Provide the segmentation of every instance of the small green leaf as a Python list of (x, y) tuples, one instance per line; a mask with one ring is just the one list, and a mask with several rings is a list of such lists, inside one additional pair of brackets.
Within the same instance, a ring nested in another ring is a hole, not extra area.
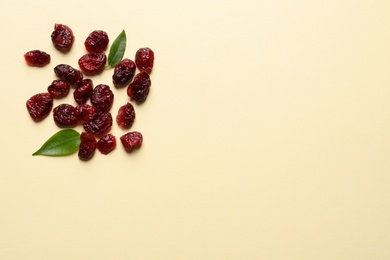
[(70, 155), (74, 153), (78, 150), (80, 142), (80, 134), (76, 131), (72, 129), (64, 129), (59, 131), (52, 136), (35, 152), (32, 155), (60, 156)]
[(122, 30), (122, 31), (117, 37), (114, 41), (110, 49), (110, 51), (108, 57), (108, 64), (109, 66), (113, 67), (121, 61), (124, 55), (126, 48), (126, 34), (124, 30)]

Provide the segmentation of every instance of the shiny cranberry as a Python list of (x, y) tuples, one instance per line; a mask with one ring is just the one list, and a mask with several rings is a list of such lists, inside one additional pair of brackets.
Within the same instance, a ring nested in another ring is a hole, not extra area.
[(25, 61), (26, 61), (29, 66), (42, 67), (50, 63), (51, 59), (50, 55), (48, 53), (38, 50), (33, 50), (24, 54)]
[(112, 116), (110, 112), (99, 112), (95, 118), (94, 119), (87, 122), (84, 122), (83, 126), (86, 132), (91, 133), (97, 136), (100, 136), (105, 134), (111, 129), (112, 123)]
[(107, 59), (106, 55), (103, 51), (98, 53), (88, 53), (82, 56), (78, 61), (79, 66), (81, 70), (85, 75), (89, 75), (90, 76), (100, 74), (104, 69)]
[(53, 117), (56, 124), (60, 127), (73, 127), (77, 125), (78, 121), (78, 116), (77, 112), (76, 107), (73, 106), (69, 104), (61, 104), (59, 105), (53, 109)]
[(69, 65), (65, 64), (59, 64), (54, 68), (54, 72), (58, 78), (63, 80), (70, 84), (70, 85), (74, 85), (76, 82), (80, 81), (83, 77), (83, 75), (80, 70), (78, 70)]
[(91, 101), (92, 105), (96, 108), (101, 111), (108, 111), (111, 107), (113, 103), (114, 97), (114, 95), (109, 86), (104, 84), (98, 84), (94, 89), (91, 97)]
[(96, 139), (94, 135), (90, 133), (82, 132), (80, 136), (80, 142), (78, 154), (79, 159), (83, 161), (87, 161), (89, 160), (94, 156), (97, 145)]
[(136, 75), (133, 81), (129, 85), (127, 89), (127, 94), (130, 98), (130, 99), (135, 101), (138, 103), (143, 103), (146, 99), (149, 93), (149, 92), (151, 85), (151, 81), (149, 75), (149, 74), (144, 71), (142, 71)]
[(77, 87), (76, 88), (73, 93), (74, 98), (77, 104), (84, 104), (89, 100), (92, 95), (93, 89), (93, 83), (91, 79), (85, 79), (78, 81), (75, 86)]
[(64, 53), (69, 52), (72, 46), (74, 41), (74, 37), (73, 32), (69, 26), (61, 24), (55, 24), (54, 29), (54, 30), (51, 35), (51, 38), (55, 48)]
[(141, 147), (143, 141), (143, 137), (141, 133), (140, 132), (132, 131), (134, 132), (129, 132), (126, 134), (121, 136), (120, 139), (122, 144), (127, 152), (131, 152), (135, 149), (140, 148), (140, 145)]
[(101, 30), (95, 30), (89, 34), (84, 43), (85, 46), (88, 52), (101, 52), (105, 51), (108, 45), (109, 41), (109, 40), (108, 36), (106, 32)]
[(131, 103), (127, 103), (127, 104), (120, 107), (117, 115), (116, 120), (117, 124), (123, 129), (129, 129), (133, 124), (135, 120), (135, 116), (136, 116), (134, 108), (132, 104)]
[(121, 87), (126, 85), (130, 83), (134, 76), (135, 75), (136, 67), (135, 63), (132, 60), (128, 59), (123, 59), (115, 66), (113, 76), (112, 75), (113, 82), (115, 87)]
[(96, 108), (91, 105), (87, 104), (81, 104), (76, 106), (77, 113), (78, 117), (78, 120), (82, 122), (88, 122), (92, 120), (97, 116), (97, 112)]
[(49, 115), (53, 106), (53, 100), (52, 96), (48, 93), (40, 93), (34, 95), (29, 99), (27, 100), (26, 105), (28, 111), (31, 117), (34, 121), (38, 122), (42, 120), (48, 115)]
[(70, 86), (67, 82), (63, 80), (58, 79), (53, 81), (52, 82), (48, 87), (47, 89), (53, 98), (62, 98), (68, 95), (68, 94), (70, 90)]
[(114, 150), (116, 146), (116, 137), (111, 134), (107, 134), (100, 138), (98, 142), (97, 143), (97, 149), (103, 154), (107, 154)]
[(147, 48), (141, 48), (137, 50), (135, 58), (135, 62), (137, 66), (137, 67), (140, 71), (144, 71), (149, 74), (153, 71), (152, 70), (154, 62), (154, 53), (151, 49), (146, 47)]

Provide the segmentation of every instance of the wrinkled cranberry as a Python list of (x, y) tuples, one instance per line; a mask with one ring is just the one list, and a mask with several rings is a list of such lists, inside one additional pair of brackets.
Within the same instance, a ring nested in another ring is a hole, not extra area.
[(87, 122), (84, 122), (83, 126), (86, 132), (91, 133), (97, 136), (100, 136), (107, 133), (110, 129), (112, 125), (112, 116), (110, 112), (99, 112), (95, 118), (94, 119)]
[(117, 124), (123, 129), (129, 129), (133, 124), (135, 120), (135, 116), (136, 116), (134, 108), (132, 104), (128, 102), (128, 103), (124, 105), (119, 108), (118, 113), (116, 119)]
[(28, 111), (31, 117), (34, 121), (38, 122), (44, 119), (51, 111), (53, 104), (53, 100), (52, 96), (48, 93), (41, 93), (33, 95), (30, 99), (27, 100), (26, 105)]
[(144, 71), (142, 71), (136, 75), (133, 81), (129, 85), (127, 89), (127, 94), (130, 98), (130, 99), (135, 101), (138, 103), (143, 103), (146, 99), (149, 93), (149, 92), (151, 85), (151, 81), (149, 75), (149, 74)]
[(48, 87), (47, 89), (53, 98), (62, 98), (68, 95), (70, 88), (70, 86), (66, 81), (58, 79), (53, 81), (52, 82)]
[(136, 65), (135, 64), (132, 60), (128, 59), (123, 59), (115, 66), (113, 76), (112, 75), (113, 82), (115, 87), (121, 87), (126, 85), (131, 82), (135, 74), (136, 69)]
[(80, 70), (78, 70), (69, 65), (65, 64), (59, 64), (54, 68), (54, 72), (58, 78), (64, 80), (70, 84), (71, 85), (73, 85), (84, 77)]
[(94, 156), (97, 145), (96, 139), (94, 135), (89, 133), (83, 132), (82, 132), (80, 136), (80, 143), (79, 147), (78, 156), (80, 160), (87, 161), (91, 159)]
[(77, 87), (76, 88), (73, 93), (74, 98), (77, 104), (84, 104), (89, 100), (92, 95), (93, 89), (93, 83), (91, 79), (85, 79), (78, 81), (75, 86)]
[(91, 101), (92, 105), (96, 108), (101, 111), (108, 111), (111, 107), (113, 103), (114, 97), (114, 95), (109, 86), (104, 84), (98, 84), (94, 89), (91, 97)]
[(121, 142), (127, 152), (131, 152), (135, 149), (140, 147), (143, 141), (143, 137), (141, 133), (134, 131), (132, 132), (130, 132), (120, 137)]
[(64, 53), (70, 51), (74, 41), (74, 36), (72, 31), (70, 27), (66, 25), (60, 24), (55, 24), (54, 29), (54, 30), (51, 35), (51, 38), (55, 48)]
[(97, 116), (97, 112), (96, 108), (91, 105), (87, 104), (81, 104), (76, 106), (77, 113), (78, 117), (78, 120), (82, 122), (88, 122), (92, 120)]
[(109, 41), (109, 40), (108, 36), (106, 32), (101, 30), (95, 30), (89, 34), (84, 43), (85, 46), (88, 52), (101, 52), (105, 51), (108, 45)]
[(135, 62), (137, 66), (137, 67), (140, 71), (144, 71), (150, 74), (152, 70), (154, 62), (154, 53), (151, 49), (146, 47), (147, 48), (141, 48), (137, 50), (135, 58)]
[(24, 54), (24, 58), (29, 66), (43, 67), (44, 66), (50, 63), (51, 59), (50, 55), (48, 53), (38, 50), (33, 50)]
[(97, 143), (97, 149), (103, 154), (107, 154), (114, 150), (116, 146), (116, 137), (111, 134), (107, 134), (100, 138), (98, 142)]
[(87, 75), (92, 76), (92, 75), (96, 75), (102, 72), (106, 63), (107, 58), (105, 53), (104, 52), (100, 52), (98, 53), (88, 53), (82, 56), (78, 61), (79, 66), (82, 72)]
[(56, 124), (60, 127), (72, 127), (78, 124), (78, 116), (77, 112), (76, 107), (73, 106), (69, 104), (61, 104), (59, 105), (53, 109), (53, 117)]

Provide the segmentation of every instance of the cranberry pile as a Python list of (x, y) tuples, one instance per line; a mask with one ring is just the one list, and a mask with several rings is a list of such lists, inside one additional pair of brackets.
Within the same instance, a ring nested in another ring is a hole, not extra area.
[[(88, 35), (84, 42), (86, 53), (79, 58), (77, 68), (67, 64), (59, 64), (54, 67), (54, 73), (57, 78), (49, 84), (46, 91), (34, 95), (27, 100), (26, 105), (28, 113), (35, 122), (41, 121), (52, 113), (55, 124), (61, 128), (71, 128), (82, 125), (84, 131), (80, 134), (80, 143), (78, 153), (79, 159), (85, 161), (90, 160), (94, 155), (96, 149), (103, 154), (108, 154), (116, 148), (116, 138), (110, 131), (114, 120), (122, 130), (130, 130), (135, 120), (136, 114), (134, 106), (131, 101), (137, 104), (143, 103), (147, 99), (151, 85), (150, 75), (152, 71), (154, 60), (154, 52), (149, 48), (139, 48), (135, 55), (134, 61), (128, 58), (124, 58), (111, 70), (112, 76), (112, 84), (115, 89), (126, 88), (129, 100), (122, 105), (117, 112), (116, 117), (113, 118), (111, 111), (115, 96), (112, 88), (106, 84), (95, 84), (91, 78), (85, 78), (102, 73), (106, 67), (107, 59), (106, 52), (109, 42), (109, 38), (106, 32), (101, 30), (95, 30)], [(57, 50), (63, 53), (67, 53), (71, 50), (75, 38), (73, 32), (69, 26), (61, 24), (55, 24), (51, 37), (52, 43)], [(51, 59), (49, 54), (40, 50), (31, 50), (24, 55), (25, 60), (29, 66), (43, 67), (50, 63)], [(143, 138), (142, 133), (135, 131), (130, 131), (119, 138), (126, 152), (131, 152), (142, 145)], [(73, 93), (74, 104), (62, 103), (54, 106), (54, 101), (66, 97), (69, 93)]]

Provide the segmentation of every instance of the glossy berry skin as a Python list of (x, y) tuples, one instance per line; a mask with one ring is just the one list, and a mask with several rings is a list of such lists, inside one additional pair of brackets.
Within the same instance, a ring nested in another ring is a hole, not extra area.
[(132, 60), (125, 58), (120, 61), (114, 68), (114, 72), (112, 77), (113, 81), (115, 87), (122, 87), (130, 83), (133, 78), (135, 74), (136, 68), (136, 64)]
[(66, 97), (68, 94), (70, 90), (70, 86), (67, 82), (63, 80), (58, 79), (56, 80), (55, 80), (49, 85), (47, 89), (51, 96), (56, 99)]
[(106, 32), (101, 30), (95, 30), (89, 34), (84, 43), (85, 47), (88, 52), (101, 52), (105, 51), (107, 47), (109, 42), (109, 38)]
[(24, 54), (24, 58), (27, 63), (29, 66), (42, 67), (50, 63), (51, 59), (51, 57), (48, 53), (38, 50), (33, 50)]
[(53, 109), (53, 117), (56, 124), (60, 127), (73, 127), (77, 125), (78, 123), (78, 115), (76, 107), (73, 106), (69, 104), (61, 104), (59, 105)]
[(96, 150), (97, 144), (95, 136), (92, 134), (84, 132), (82, 132), (80, 136), (80, 142), (78, 154), (79, 159), (83, 161), (87, 161), (91, 159), (94, 155)]
[(134, 79), (129, 85), (127, 89), (127, 94), (130, 98), (132, 100), (137, 102), (138, 103), (143, 103), (146, 99), (149, 93), (151, 85), (151, 81), (149, 75), (149, 74), (144, 71), (142, 71), (136, 75)]
[(111, 128), (113, 120), (112, 121), (112, 116), (110, 112), (98, 112), (98, 113), (94, 119), (83, 123), (84, 130), (89, 133), (91, 133), (95, 135), (96, 136), (101, 136), (107, 133)]
[(120, 107), (117, 114), (116, 121), (120, 128), (125, 129), (129, 129), (133, 124), (134, 123), (136, 114), (134, 108), (132, 104), (128, 102), (127, 104)]
[(107, 154), (114, 150), (116, 146), (116, 137), (111, 134), (107, 134), (100, 138), (98, 142), (97, 143), (97, 148), (101, 153), (106, 155)]
[(141, 48), (137, 50), (135, 57), (135, 62), (137, 66), (137, 67), (140, 71), (144, 71), (149, 74), (152, 72), (154, 61), (154, 53), (150, 48), (146, 47), (145, 48)]
[(98, 84), (93, 90), (93, 92), (91, 98), (91, 102), (92, 104), (97, 110), (102, 111), (108, 111), (111, 107), (113, 103), (114, 99), (114, 95), (109, 86), (104, 84)]
[(58, 50), (64, 53), (69, 52), (72, 46), (74, 41), (74, 37), (73, 32), (69, 26), (61, 24), (55, 24), (54, 29), (54, 30), (51, 35), (51, 37), (54, 47)]
[(49, 115), (53, 106), (53, 100), (52, 96), (48, 93), (39, 93), (34, 95), (29, 99), (27, 100), (26, 105), (28, 112), (33, 120), (36, 122), (38, 122), (42, 120), (47, 116)]
[(126, 151), (126, 152), (130, 153), (131, 152), (135, 149), (140, 148), (140, 145), (141, 147), (143, 141), (143, 137), (141, 133), (136, 131), (132, 131), (134, 132), (129, 132), (125, 134), (120, 137), (121, 142)]
[(92, 95), (93, 91), (93, 83), (91, 79), (85, 79), (78, 81), (75, 85), (76, 87), (73, 93), (74, 98), (77, 104), (84, 104), (89, 100)]
[(97, 117), (97, 112), (96, 108), (91, 105), (87, 104), (81, 104), (76, 106), (77, 113), (78, 117), (78, 120), (81, 122), (88, 122), (92, 120)]
[(67, 82), (68, 84), (73, 85), (77, 82), (81, 80), (83, 77), (83, 75), (81, 71), (76, 69), (69, 65), (65, 64), (59, 64), (54, 68), (54, 72), (58, 78), (63, 80)]
[(100, 52), (96, 53), (88, 53), (82, 56), (78, 61), (79, 66), (82, 72), (86, 75), (92, 76), (95, 75), (100, 74), (104, 69), (107, 59), (106, 54), (103, 52)]

